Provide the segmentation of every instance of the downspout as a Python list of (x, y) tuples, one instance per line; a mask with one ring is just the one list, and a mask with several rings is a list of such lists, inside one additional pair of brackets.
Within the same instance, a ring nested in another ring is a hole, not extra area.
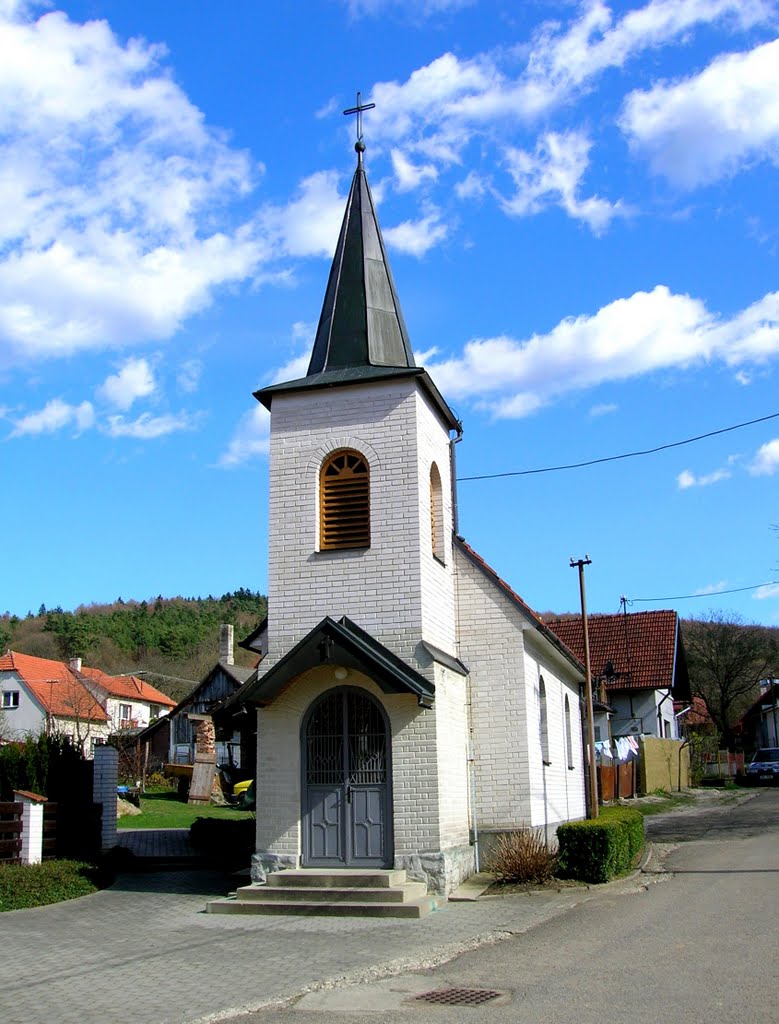
[[(475, 872), (480, 872), (480, 860), (475, 759), (473, 739), (472, 681), (469, 672), (467, 684), (467, 702), (469, 741), (468, 752), (468, 763), (470, 787), (471, 830), (473, 838)], [(456, 436), (449, 438), (450, 475), (452, 520), (452, 533), (455, 537), (459, 535), (459, 520), (457, 494), (456, 455), (455, 445), (461, 441), (463, 435), (462, 422), (457, 420)], [(458, 635), (459, 633), (459, 596), (456, 602), (458, 612)], [(455, 572), (455, 585), (457, 585), (457, 576)], [(459, 634), (457, 644), (459, 654)]]
[(685, 738), (679, 748), (678, 755), (678, 792), (681, 792), (681, 769), (682, 751), (684, 747), (689, 745), (689, 738)]
[(457, 479), (456, 474), (456, 458), (455, 445), (462, 440), (463, 435), (462, 422), (457, 420), (456, 436), (449, 439), (450, 465), (451, 500), (452, 506), (452, 529), (455, 536), (459, 535), (459, 520), (456, 483)]

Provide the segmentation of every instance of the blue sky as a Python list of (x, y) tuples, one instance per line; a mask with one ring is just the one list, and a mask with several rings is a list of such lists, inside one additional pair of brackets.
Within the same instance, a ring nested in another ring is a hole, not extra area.
[[(156, 596), (197, 595), (266, 586), (267, 420), (250, 393), (263, 384), (304, 374), (353, 166), (354, 119), (341, 116), (358, 91), (377, 107), (365, 115), (366, 163), (412, 345), (465, 426), (457, 468), (462, 477), (541, 468), (645, 450), (779, 412), (776, 379), (779, 339), (777, 172), (779, 157), (779, 8), (768, 0), (650, 0), (645, 4), (473, 2), (465, 0), (312, 0), (296, 4), (96, 0), (47, 6), (0, 0), (0, 393), (4, 556), (0, 611)], [(779, 585), (721, 594), (779, 579), (778, 418), (659, 453), (575, 470), (460, 483), (460, 527), (469, 542), (539, 611), (577, 609), (579, 588), (568, 558), (589, 555), (588, 600), (591, 611), (664, 607), (689, 615), (732, 609), (748, 620), (779, 624)], [(692, 600), (642, 600), (700, 594)]]

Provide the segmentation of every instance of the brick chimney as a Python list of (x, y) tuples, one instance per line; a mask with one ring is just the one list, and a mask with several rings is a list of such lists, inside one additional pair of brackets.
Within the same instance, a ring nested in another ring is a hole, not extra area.
[(234, 665), (234, 627), (230, 624), (221, 624), (220, 629), (219, 652), (219, 661), (224, 664), (229, 665)]

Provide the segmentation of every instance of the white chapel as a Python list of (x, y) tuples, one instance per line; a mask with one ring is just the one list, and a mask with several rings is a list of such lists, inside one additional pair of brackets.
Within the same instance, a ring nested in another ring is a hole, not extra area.
[(263, 661), (225, 710), (257, 715), (257, 845), (252, 874), (256, 880), (284, 868), (398, 868), (440, 895), (449, 893), (476, 869), (496, 835), (525, 825), (547, 828), (585, 815), (580, 689), (585, 673), (579, 661), (460, 535), (453, 478), (454, 446), (461, 438), (461, 425), (425, 369), (416, 366), (366, 176), (362, 141), (306, 377), (257, 391), (256, 397), (271, 413), (268, 612)]

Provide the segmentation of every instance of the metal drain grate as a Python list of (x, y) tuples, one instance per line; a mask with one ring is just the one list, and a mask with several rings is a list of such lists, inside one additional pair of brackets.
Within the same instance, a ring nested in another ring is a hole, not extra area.
[(485, 1003), (503, 995), (500, 991), (466, 988), (449, 988), (427, 992), (414, 997), (414, 1001), (418, 1001), (440, 1005), (476, 1006)]

